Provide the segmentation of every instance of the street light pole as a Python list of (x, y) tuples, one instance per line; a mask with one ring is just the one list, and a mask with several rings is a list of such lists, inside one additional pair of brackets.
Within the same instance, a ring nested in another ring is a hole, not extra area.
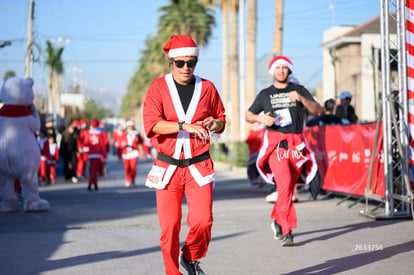
[(34, 10), (34, 0), (30, 0), (29, 7), (28, 25), (27, 34), (27, 44), (25, 60), (25, 77), (32, 77), (32, 68), (33, 54), (32, 50), (33, 42), (33, 30)]

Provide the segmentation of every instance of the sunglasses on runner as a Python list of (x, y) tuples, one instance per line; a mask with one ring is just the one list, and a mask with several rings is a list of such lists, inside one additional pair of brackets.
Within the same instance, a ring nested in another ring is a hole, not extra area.
[(197, 60), (191, 60), (187, 61), (179, 60), (173, 60), (173, 63), (174, 61), (176, 67), (179, 68), (183, 68), (186, 63), (187, 65), (187, 67), (190, 68), (194, 68), (197, 62)]

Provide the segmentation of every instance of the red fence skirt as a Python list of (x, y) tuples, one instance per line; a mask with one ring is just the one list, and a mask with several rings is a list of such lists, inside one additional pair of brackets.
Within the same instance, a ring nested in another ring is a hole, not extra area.
[[(375, 138), (376, 123), (368, 124), (338, 125), (305, 127), (304, 134), (308, 145), (314, 152), (318, 164), (318, 168), (321, 178), (321, 185), (324, 190), (333, 191), (347, 194), (363, 196), (367, 187), (367, 183), (369, 176), (369, 171)], [(382, 126), (376, 148), (371, 183), (371, 193), (385, 198), (385, 190), (382, 135)]]

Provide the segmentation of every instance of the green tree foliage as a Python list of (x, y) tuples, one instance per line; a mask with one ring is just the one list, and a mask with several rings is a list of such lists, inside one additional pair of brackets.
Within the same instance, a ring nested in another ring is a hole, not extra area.
[(60, 75), (63, 71), (63, 65), (61, 57), (62, 57), (63, 49), (64, 48), (60, 47), (56, 49), (53, 47), (52, 42), (48, 40), (47, 43), (47, 49), (46, 47), (47, 57), (46, 64), (48, 65), (49, 71), (49, 87), (52, 91), (54, 81), (53, 81), (55, 73)]
[(10, 70), (8, 70), (8, 72), (7, 70), (3, 76), (3, 80), (5, 80), (10, 77), (15, 77), (16, 75), (16, 73), (14, 71)]
[(162, 15), (158, 24), (158, 33), (147, 38), (145, 48), (139, 61), (139, 66), (131, 78), (128, 86), (128, 90), (122, 101), (121, 108), (121, 116), (126, 117), (130, 117), (142, 104), (149, 86), (154, 79), (162, 76), (169, 71), (169, 65), (167, 56), (163, 51), (163, 47), (171, 35), (189, 34), (199, 46), (207, 45), (208, 40), (211, 36), (211, 30), (215, 23), (214, 14), (210, 1), (194, 0), (172, 0), (170, 4), (159, 9)]
[(112, 112), (104, 107), (98, 106), (94, 100), (89, 100), (85, 105), (83, 113), (81, 117), (86, 119), (90, 122), (93, 118), (97, 118), (99, 120), (103, 119), (101, 118), (109, 117), (113, 116)]
[(174, 0), (170, 5), (159, 8), (161, 12), (164, 13), (159, 22), (159, 30), (171, 34), (186, 34), (191, 36), (196, 42), (199, 45), (205, 46), (211, 36), (211, 29), (215, 24), (214, 13), (210, 5), (201, 3), (201, 1), (187, 0)]

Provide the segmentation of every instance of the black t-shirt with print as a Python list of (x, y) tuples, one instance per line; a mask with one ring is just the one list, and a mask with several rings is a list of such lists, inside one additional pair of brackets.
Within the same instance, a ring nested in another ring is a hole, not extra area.
[(270, 112), (270, 116), (277, 117), (278, 113), (286, 114), (287, 111), (290, 116), (289, 121), (286, 126), (279, 125), (274, 125), (266, 127), (269, 130), (285, 133), (293, 133), (297, 134), (302, 132), (307, 112), (306, 109), (302, 103), (297, 101), (291, 101), (288, 96), (289, 91), (296, 91), (301, 95), (307, 99), (314, 101), (313, 97), (305, 87), (289, 83), (287, 87), (283, 89), (279, 89), (272, 85), (264, 89), (259, 93), (250, 107), (249, 111), (255, 114), (259, 114), (263, 111), (265, 113)]

